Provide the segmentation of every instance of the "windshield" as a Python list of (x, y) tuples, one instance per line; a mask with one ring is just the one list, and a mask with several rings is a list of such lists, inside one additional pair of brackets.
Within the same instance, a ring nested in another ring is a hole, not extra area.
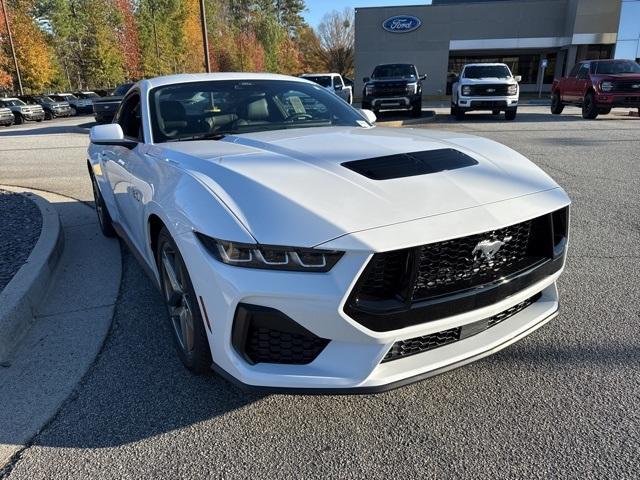
[(303, 78), (310, 81), (314, 82), (324, 87), (329, 87), (332, 85), (331, 78), (330, 76), (304, 76)]
[(39, 100), (46, 103), (54, 103), (54, 100), (51, 98), (47, 96), (41, 96), (43, 97), (39, 97)]
[(96, 93), (90, 92), (81, 92), (77, 94), (78, 97), (82, 99), (99, 98), (99, 97)]
[(58, 95), (54, 97), (62, 101), (64, 101), (78, 99), (75, 95), (71, 94), (64, 94), (62, 95)]
[(287, 129), (332, 126), (358, 126), (365, 127), (369, 125), (358, 112), (337, 96), (317, 85), (294, 81), (268, 80), (239, 80), (235, 81), (211, 81), (170, 85), (153, 89), (149, 96), (152, 129), (154, 142), (160, 142), (190, 139), (218, 138), (223, 135)]
[(111, 96), (124, 96), (133, 85), (133, 83), (129, 83), (118, 86), (112, 93)]
[(403, 77), (410, 77), (415, 78), (415, 69), (413, 65), (407, 64), (390, 64), (388, 65), (382, 65), (376, 66), (373, 72), (372, 77), (378, 79), (384, 78)]
[(615, 61), (611, 62), (594, 62), (594, 74), (611, 74), (613, 75), (618, 74), (640, 73), (640, 66), (638, 63), (631, 61)]
[(2, 99), (2, 103), (7, 106), (25, 106), (26, 104), (22, 101), (18, 99)]
[(467, 66), (464, 70), (464, 78), (476, 79), (489, 78), (510, 78), (511, 76), (510, 72), (506, 66), (502, 65), (479, 65), (477, 66)]

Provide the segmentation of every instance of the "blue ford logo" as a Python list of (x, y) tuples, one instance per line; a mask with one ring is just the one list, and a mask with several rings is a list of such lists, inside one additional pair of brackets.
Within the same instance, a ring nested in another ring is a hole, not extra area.
[(394, 16), (387, 19), (382, 23), (382, 27), (387, 31), (394, 33), (405, 33), (413, 31), (420, 27), (421, 23), (422, 23), (420, 19), (414, 16), (404, 15), (400, 15), (398, 16)]

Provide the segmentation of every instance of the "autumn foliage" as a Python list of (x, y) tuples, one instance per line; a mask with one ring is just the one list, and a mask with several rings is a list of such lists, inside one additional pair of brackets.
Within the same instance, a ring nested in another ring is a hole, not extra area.
[[(200, 0), (6, 0), (9, 16), (25, 90), (35, 92), (55, 90), (77, 90), (114, 86), (124, 81), (182, 72), (203, 72), (205, 67), (200, 8)], [(323, 53), (323, 44), (313, 29), (306, 24), (302, 16), (305, 6), (304, 0), (205, 0), (210, 62), (213, 71), (263, 71), (297, 74), (307, 71), (324, 70), (331, 64)], [(17, 88), (15, 71), (3, 19), (0, 12), (0, 91)]]

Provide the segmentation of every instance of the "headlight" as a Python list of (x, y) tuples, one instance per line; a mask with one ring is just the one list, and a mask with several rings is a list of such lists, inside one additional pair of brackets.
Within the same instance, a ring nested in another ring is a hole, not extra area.
[(461, 92), (462, 90), (462, 95), (467, 96), (471, 95), (471, 86), (465, 85), (467, 86), (463, 86)]
[(365, 88), (365, 94), (368, 96), (373, 95), (373, 89), (374, 91), (373, 85), (366, 85)]
[(603, 81), (600, 86), (602, 91), (607, 92), (609, 92), (613, 90), (613, 83), (610, 81)]
[(516, 83), (512, 85), (509, 85), (507, 91), (508, 95), (516, 95), (518, 91)]
[(406, 87), (406, 90), (407, 94), (416, 94), (417, 92), (417, 82), (413, 82), (415, 83), (408, 83)]
[(311, 248), (266, 245), (241, 243), (216, 239), (196, 232), (196, 236), (209, 252), (218, 260), (223, 263), (239, 267), (278, 270), (313, 272), (328, 272), (338, 261), (343, 256), (344, 252)]

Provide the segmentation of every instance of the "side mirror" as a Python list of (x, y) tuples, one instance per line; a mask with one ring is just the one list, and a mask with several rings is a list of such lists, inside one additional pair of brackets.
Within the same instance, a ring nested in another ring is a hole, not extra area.
[(368, 83), (370, 81), (370, 77), (363, 77), (363, 81), (364, 83)]
[(120, 125), (116, 123), (112, 123), (112, 124), (98, 125), (91, 128), (90, 133), (90, 142), (96, 145), (105, 145), (122, 146), (128, 148), (133, 148), (138, 143), (134, 141), (125, 139), (124, 134)]
[(426, 80), (427, 79), (427, 75), (425, 74), (421, 75), (420, 75), (419, 79), (422, 81)]
[(370, 110), (366, 109), (360, 109), (360, 112), (362, 115), (369, 123), (374, 124), (377, 120), (377, 118), (374, 112)]
[(520, 75), (516, 75), (514, 78), (516, 82), (520, 83), (522, 80), (522, 76)]

